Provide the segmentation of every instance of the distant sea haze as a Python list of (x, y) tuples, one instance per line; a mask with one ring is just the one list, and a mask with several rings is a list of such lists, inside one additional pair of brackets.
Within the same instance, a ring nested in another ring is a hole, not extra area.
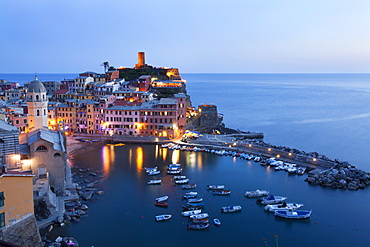
[[(200, 104), (216, 104), (220, 113), (224, 114), (224, 122), (227, 127), (248, 131), (260, 131), (265, 133), (265, 141), (275, 145), (286, 146), (309, 152), (314, 151), (326, 155), (331, 158), (349, 162), (354, 165), (365, 170), (370, 170), (368, 162), (370, 155), (366, 150), (370, 150), (370, 128), (368, 128), (370, 121), (370, 74), (198, 74), (182, 73), (182, 78), (187, 81), (187, 91), (195, 108)], [(0, 74), (0, 79), (4, 79), (22, 84), (34, 80), (35, 74)], [(58, 81), (75, 78), (79, 74), (69, 73), (62, 74), (37, 74), (39, 80), (44, 81), (53, 80)]]
[(15, 82), (20, 84), (21, 85), (25, 84), (25, 83), (33, 81), (35, 79), (36, 75), (40, 81), (57, 81), (59, 82), (65, 79), (73, 79), (77, 77), (79, 73), (40, 73), (42, 74), (34, 73), (18, 73), (10, 74), (2, 73), (4, 74), (0, 74), (0, 79), (4, 79), (10, 82)]

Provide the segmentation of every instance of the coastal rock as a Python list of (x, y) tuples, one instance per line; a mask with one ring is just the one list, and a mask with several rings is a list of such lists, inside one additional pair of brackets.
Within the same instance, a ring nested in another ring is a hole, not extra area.
[(81, 195), (82, 199), (86, 201), (91, 199), (92, 195), (93, 195), (93, 191), (89, 191), (89, 192), (82, 193)]
[(94, 183), (90, 183), (85, 186), (88, 188), (92, 188), (94, 185)]
[(72, 220), (70, 215), (64, 214), (64, 220), (67, 221), (71, 221)]
[(78, 209), (78, 214), (81, 215), (85, 215), (87, 213), (85, 211), (80, 209), (79, 211)]
[(336, 164), (330, 169), (322, 171), (316, 174), (309, 174), (305, 181), (311, 184), (318, 184), (322, 186), (335, 188), (342, 189), (348, 189), (353, 190), (362, 189), (370, 185), (370, 174), (361, 170), (359, 170), (354, 167), (347, 164)]
[(88, 208), (89, 207), (85, 204), (82, 204), (81, 207), (82, 210), (87, 210)]
[(92, 176), (97, 176), (97, 173), (95, 172), (90, 172), (89, 175)]
[(99, 196), (103, 195), (104, 192), (102, 191), (98, 191), (95, 193), (99, 195)]

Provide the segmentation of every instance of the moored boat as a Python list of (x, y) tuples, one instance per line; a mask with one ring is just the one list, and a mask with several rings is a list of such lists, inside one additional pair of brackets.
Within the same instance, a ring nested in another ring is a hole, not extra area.
[(192, 224), (187, 226), (188, 229), (192, 229), (196, 230), (207, 229), (205, 228), (209, 227), (209, 223), (206, 223), (202, 224)]
[(189, 198), (188, 201), (190, 203), (196, 203), (204, 201), (203, 200), (203, 198)]
[(146, 174), (150, 176), (152, 175), (156, 175), (160, 173), (160, 171), (150, 171)]
[(161, 202), (165, 201), (169, 198), (166, 194), (166, 196), (159, 197), (155, 199), (157, 202)]
[(189, 203), (188, 201), (188, 205), (192, 207), (199, 207), (199, 206), (203, 207), (206, 205), (203, 203)]
[(158, 167), (144, 167), (144, 168), (147, 174), (148, 173), (152, 171), (157, 171)]
[(284, 202), (281, 204), (266, 205), (264, 209), (267, 211), (271, 212), (275, 212), (277, 210), (296, 210), (305, 205), (301, 204), (293, 203), (288, 203)]
[(189, 179), (184, 179), (180, 180), (176, 180), (174, 181), (176, 185), (177, 184), (185, 184), (189, 182)]
[(234, 206), (226, 206), (221, 208), (221, 211), (225, 213), (227, 213), (241, 211), (242, 207), (238, 205)]
[(256, 197), (267, 196), (269, 195), (269, 191), (267, 190), (256, 190), (254, 191), (246, 191), (245, 194), (246, 197)]
[(188, 206), (183, 206), (183, 210), (181, 211), (188, 211), (202, 209), (205, 207), (202, 205), (195, 206), (187, 205)]
[(155, 216), (155, 220), (158, 221), (163, 221), (168, 220), (173, 216), (169, 214), (162, 214), (164, 215), (159, 215)]
[(197, 185), (195, 184), (188, 184), (186, 185), (182, 185), (182, 189), (192, 189), (197, 187)]
[(230, 195), (231, 194), (231, 190), (216, 190), (211, 193), (214, 195)]
[(286, 197), (278, 196), (270, 195), (270, 196), (257, 199), (257, 203), (264, 204), (262, 205), (272, 204), (276, 204), (281, 203), (288, 198)]
[(159, 180), (149, 180), (148, 183), (150, 185), (160, 184), (161, 182), (160, 178)]
[(179, 174), (182, 172), (182, 169), (177, 169), (179, 170), (168, 170), (167, 173), (168, 174), (170, 175)]
[(199, 213), (201, 214), (196, 214), (188, 216), (192, 219), (204, 219), (208, 217), (209, 216), (208, 213)]
[(290, 219), (305, 219), (310, 217), (312, 212), (313, 211), (303, 210), (295, 210), (297, 211), (289, 210), (276, 210), (274, 214), (275, 216)]
[(183, 211), (182, 214), (184, 216), (189, 216), (197, 214), (199, 214), (203, 211), (200, 209), (196, 209), (198, 210)]
[(208, 185), (207, 187), (212, 190), (220, 190), (225, 188), (225, 185)]
[(175, 175), (177, 176), (173, 176), (174, 181), (175, 180), (179, 180), (186, 179), (186, 176), (184, 175)]
[(157, 202), (153, 205), (157, 206), (162, 207), (168, 207), (168, 203), (162, 202)]
[(216, 226), (220, 226), (221, 224), (220, 220), (216, 218), (214, 219), (213, 220), (213, 221)]
[(209, 219), (207, 218), (203, 218), (205, 219), (192, 219), (192, 222), (196, 224), (202, 224), (210, 222), (209, 221)]
[(169, 165), (167, 166), (169, 167), (181, 167), (181, 164), (171, 164)]

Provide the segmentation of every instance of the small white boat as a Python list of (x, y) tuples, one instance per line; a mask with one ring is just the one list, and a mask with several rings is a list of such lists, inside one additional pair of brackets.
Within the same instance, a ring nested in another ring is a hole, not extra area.
[(166, 196), (159, 197), (155, 199), (157, 202), (161, 202), (165, 201), (169, 198), (166, 194)]
[(197, 187), (197, 185), (195, 184), (188, 184), (186, 185), (182, 185), (182, 189), (193, 189)]
[(172, 171), (179, 170), (182, 168), (180, 167), (167, 167), (167, 170)]
[(169, 167), (181, 167), (181, 164), (171, 164), (169, 165), (167, 166)]
[(208, 188), (212, 190), (218, 190), (226, 188), (225, 187), (225, 185), (208, 185)]
[(176, 180), (174, 181), (176, 185), (177, 184), (185, 184), (189, 182), (189, 179), (184, 179), (180, 180)]
[(160, 184), (161, 182), (160, 178), (159, 180), (149, 180), (148, 183), (150, 185)]
[(305, 205), (301, 204), (293, 203), (287, 203), (285, 202), (281, 204), (267, 205), (266, 205), (264, 209), (267, 211), (271, 212), (275, 212), (277, 210), (296, 210)]
[(196, 209), (198, 210), (194, 210), (186, 211), (182, 212), (182, 215), (185, 216), (189, 216), (199, 214), (203, 211), (200, 209)]
[(159, 215), (155, 216), (155, 220), (158, 221), (163, 221), (168, 220), (173, 216), (169, 214), (162, 214), (164, 215)]
[(221, 208), (221, 211), (225, 213), (234, 212), (241, 211), (242, 207), (238, 205), (234, 206), (226, 206)]
[(281, 203), (287, 199), (287, 197), (278, 196), (270, 195), (270, 196), (257, 199), (257, 203), (264, 204), (262, 205), (272, 204), (276, 204)]
[(254, 191), (246, 191), (245, 194), (246, 197), (256, 197), (267, 196), (269, 195), (269, 191), (267, 190), (256, 190)]
[(168, 174), (170, 175), (179, 174), (182, 172), (182, 169), (177, 169), (179, 170), (168, 170), (167, 173)]
[(313, 211), (301, 210), (294, 211), (290, 210), (276, 210), (274, 214), (275, 216), (290, 219), (305, 219), (310, 217), (312, 212)]
[(195, 192), (186, 192), (185, 195), (195, 195), (196, 197), (197, 193), (198, 192), (193, 191)]
[(209, 216), (208, 213), (199, 213), (201, 214), (196, 214), (188, 216), (192, 219), (204, 219), (208, 217)]
[(186, 179), (186, 176), (184, 175), (176, 175), (178, 176), (173, 176), (174, 181), (175, 180), (179, 180)]
[(220, 226), (221, 224), (220, 220), (216, 218), (214, 219), (213, 220), (213, 221), (216, 226)]
[(189, 198), (188, 201), (189, 203), (193, 203), (202, 202), (203, 200), (203, 198)]
[(160, 173), (160, 171), (150, 171), (146, 174), (149, 175), (156, 175)]
[(148, 173), (152, 171), (157, 171), (158, 167), (144, 167), (145, 171)]

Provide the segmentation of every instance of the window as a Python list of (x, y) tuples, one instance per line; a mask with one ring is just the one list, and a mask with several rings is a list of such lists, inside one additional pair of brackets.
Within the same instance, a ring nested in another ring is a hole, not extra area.
[(55, 153), (54, 156), (54, 158), (61, 157), (60, 153)]
[(40, 112), (41, 111), (37, 110), (37, 114), (35, 115), (40, 116)]
[(47, 151), (47, 148), (43, 145), (39, 145), (41, 146), (37, 147), (36, 151)]
[(5, 225), (5, 213), (1, 213), (0, 216), (0, 228), (4, 227)]
[(5, 197), (4, 196), (4, 192), (0, 192), (0, 207), (3, 207), (4, 205)]

